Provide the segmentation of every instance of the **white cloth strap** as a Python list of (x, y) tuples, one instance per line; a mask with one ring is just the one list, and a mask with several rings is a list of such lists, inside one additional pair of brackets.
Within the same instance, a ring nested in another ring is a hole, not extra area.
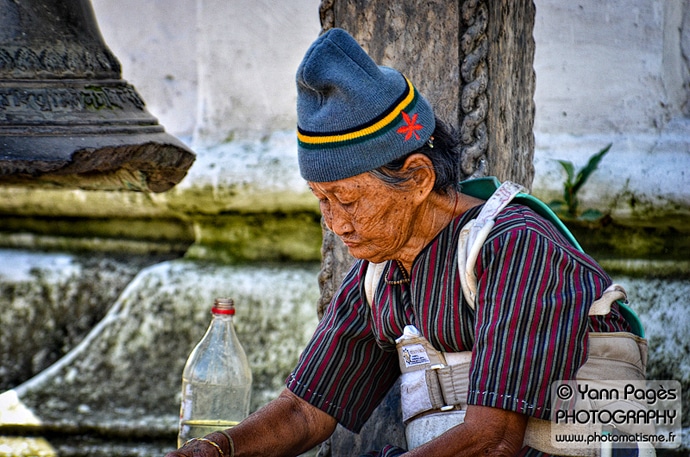
[(500, 213), (513, 199), (518, 193), (526, 192), (525, 188), (513, 182), (507, 181), (500, 186), (484, 204), (477, 218), (470, 220), (461, 230), (459, 237), (458, 252), (458, 264), (463, 294), (470, 307), (474, 308), (477, 286), (477, 280), (475, 270), (476, 261), (481, 249), (495, 223), (495, 219)]
[[(471, 220), (461, 229), (457, 251), (459, 272), (463, 294), (470, 307), (474, 310), (477, 286), (477, 280), (475, 268), (479, 252), (482, 247), (495, 223), (495, 220), (502, 210), (520, 193), (526, 193), (526, 189), (518, 184), (506, 180), (485, 203), (477, 218)], [(618, 300), (627, 300), (627, 294), (623, 287), (617, 284), (613, 284), (604, 291), (603, 295), (592, 304), (588, 315), (605, 315), (610, 312), (611, 304)]]

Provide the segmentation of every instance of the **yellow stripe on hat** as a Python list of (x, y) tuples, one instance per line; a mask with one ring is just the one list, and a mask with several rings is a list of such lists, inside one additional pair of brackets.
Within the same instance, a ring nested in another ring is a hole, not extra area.
[(388, 126), (400, 116), (401, 112), (411, 104), (415, 98), (415, 89), (411, 82), (405, 77), (408, 87), (408, 95), (384, 117), (373, 124), (356, 131), (341, 134), (317, 136), (303, 133), (298, 131), (297, 135), (300, 142), (309, 145), (332, 143), (337, 143), (350, 141), (376, 133)]

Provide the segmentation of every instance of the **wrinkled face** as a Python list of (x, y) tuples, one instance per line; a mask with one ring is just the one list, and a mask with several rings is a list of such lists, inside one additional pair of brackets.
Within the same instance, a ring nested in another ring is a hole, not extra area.
[(396, 254), (409, 240), (412, 233), (415, 213), (417, 206), (412, 197), (410, 191), (393, 189), (369, 173), (364, 173), (344, 180), (322, 183), (309, 182), (310, 189), (319, 200), (321, 212), (328, 227), (340, 237), (354, 257), (378, 263), (396, 258)]

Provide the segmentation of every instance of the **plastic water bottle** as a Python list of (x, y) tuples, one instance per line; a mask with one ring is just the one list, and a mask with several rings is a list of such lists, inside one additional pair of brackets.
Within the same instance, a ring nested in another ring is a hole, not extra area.
[(202, 437), (214, 431), (227, 429), (237, 424), (248, 415), (252, 382), (252, 377), (246, 355), (236, 335), (233, 323), (235, 311), (233, 299), (217, 298), (212, 308), (212, 320), (206, 333), (191, 353), (183, 370), (182, 383), (182, 396), (178, 440), (178, 447), (183, 445), (189, 439)]

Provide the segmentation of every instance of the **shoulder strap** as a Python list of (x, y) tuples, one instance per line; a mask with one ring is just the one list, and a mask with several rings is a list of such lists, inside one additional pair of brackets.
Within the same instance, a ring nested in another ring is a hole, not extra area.
[[(541, 216), (550, 221), (573, 246), (580, 251), (584, 252), (582, 248), (574, 236), (548, 205), (537, 198), (529, 194), (527, 190), (523, 188), (512, 198), (517, 202), (526, 206), (533, 210)], [(485, 200), (489, 200), (494, 193), (501, 187), (500, 181), (495, 177), (491, 176), (467, 180), (460, 183), (463, 193), (478, 198)]]
[(475, 268), (476, 260), (482, 247), (495, 223), (496, 217), (514, 198), (517, 194), (525, 190), (521, 185), (506, 181), (489, 197), (483, 206), (477, 218), (470, 220), (460, 231), (458, 246), (458, 265), (462, 288), (464, 297), (473, 309), (477, 283)]
[[(494, 224), (495, 217), (513, 200), (530, 208), (553, 224), (578, 251), (585, 252), (569, 230), (547, 204), (531, 195), (521, 186), (506, 180), (502, 185), (496, 177), (485, 177), (462, 182), (462, 192), (469, 195), (487, 200), (484, 207), (476, 219), (469, 222), (462, 229), (459, 237), (458, 254), (459, 271), (463, 294), (470, 306), (474, 309), (476, 293), (476, 274), (474, 270), (479, 251)], [(613, 284), (592, 304), (589, 315), (607, 315), (613, 302), (618, 302), (621, 313), (631, 327), (633, 334), (645, 338), (644, 328), (638, 316), (627, 304), (627, 294), (623, 287), (617, 284)], [(483, 210), (488, 206), (487, 212)]]

